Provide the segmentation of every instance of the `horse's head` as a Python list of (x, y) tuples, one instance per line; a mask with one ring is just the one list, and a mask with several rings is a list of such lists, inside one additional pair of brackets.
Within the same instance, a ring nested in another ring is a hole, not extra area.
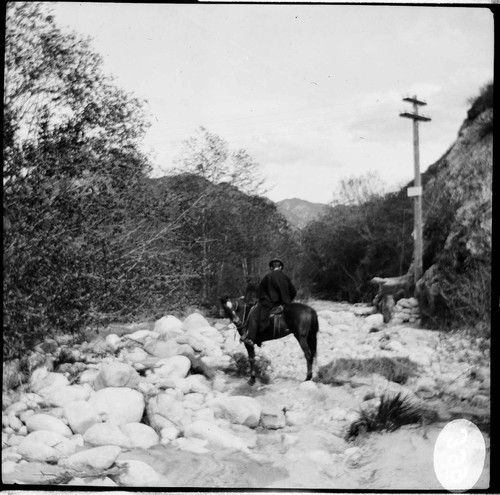
[(243, 297), (237, 298), (223, 297), (219, 299), (225, 314), (238, 329), (242, 328), (245, 318), (248, 313), (245, 302)]

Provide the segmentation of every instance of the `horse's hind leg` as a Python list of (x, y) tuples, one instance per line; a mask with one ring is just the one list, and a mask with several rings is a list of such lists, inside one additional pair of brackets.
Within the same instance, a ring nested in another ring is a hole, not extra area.
[(312, 371), (314, 355), (309, 346), (307, 340), (307, 336), (299, 336), (295, 335), (304, 353), (306, 359), (307, 365), (307, 372), (306, 381), (311, 380), (312, 378)]

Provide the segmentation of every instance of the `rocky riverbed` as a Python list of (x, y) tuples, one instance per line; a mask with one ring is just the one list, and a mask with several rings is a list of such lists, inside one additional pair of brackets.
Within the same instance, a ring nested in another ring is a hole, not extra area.
[[(232, 372), (235, 354), (246, 352), (229, 320), (208, 318), (194, 312), (182, 320), (169, 315), (155, 322), (111, 326), (90, 342), (74, 345), (65, 336), (39, 347), (39, 364), (27, 385), (3, 391), (2, 426), (2, 482), (8, 484), (66, 484), (77, 486), (170, 487), (340, 489), (442, 489), (433, 467), (433, 452), (437, 436), (450, 419), (465, 418), (481, 426), (487, 454), (484, 468), (475, 488), (487, 488), (489, 481), (489, 447), (490, 365), (489, 342), (481, 338), (472, 342), (457, 335), (422, 329), (415, 323), (383, 324), (382, 317), (366, 306), (317, 301), (309, 303), (318, 311), (320, 324), (316, 370), (334, 360), (407, 357), (416, 364), (418, 371), (402, 386), (375, 373), (365, 376), (340, 373), (336, 385), (304, 381), (307, 367), (301, 350), (293, 336), (263, 344), (256, 354), (270, 363), (268, 383), (258, 382), (252, 387)], [(345, 434), (362, 409), (376, 407), (379, 396), (383, 393), (401, 393), (438, 414), (433, 423), (402, 426), (398, 431), (370, 433), (347, 442)], [(63, 352), (67, 362), (52, 371), (50, 362)]]

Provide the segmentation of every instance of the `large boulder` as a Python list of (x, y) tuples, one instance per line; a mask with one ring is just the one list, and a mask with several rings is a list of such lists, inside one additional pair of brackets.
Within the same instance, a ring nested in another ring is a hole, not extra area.
[(55, 449), (62, 456), (67, 456), (73, 454), (76, 449), (76, 444), (70, 439), (56, 432), (45, 430), (37, 430), (27, 435), (23, 441), (23, 442), (40, 442)]
[(120, 426), (114, 423), (96, 423), (86, 430), (83, 436), (85, 443), (95, 446), (113, 445), (125, 448), (132, 448), (133, 444), (130, 438), (121, 430)]
[(172, 356), (172, 357), (161, 359), (157, 363), (160, 367), (155, 370), (155, 373), (162, 377), (175, 378), (185, 378), (187, 375), (191, 367), (191, 362), (189, 358), (185, 356)]
[(129, 439), (133, 448), (148, 449), (158, 444), (160, 440), (159, 436), (154, 429), (147, 425), (140, 423), (130, 423), (121, 425), (121, 430)]
[(57, 450), (42, 442), (33, 440), (29, 441), (24, 440), (21, 444), (17, 446), (17, 453), (22, 456), (26, 460), (32, 462), (40, 462), (53, 463), (64, 457)]
[(69, 403), (64, 406), (64, 414), (72, 431), (77, 434), (85, 432), (92, 425), (101, 422), (101, 419), (96, 409), (87, 401), (75, 401)]
[(198, 313), (193, 313), (187, 317), (184, 321), (182, 327), (183, 330), (187, 331), (195, 329), (200, 329), (206, 327), (210, 327), (209, 323), (204, 316)]
[(42, 390), (48, 387), (61, 387), (69, 385), (69, 381), (63, 374), (50, 372), (48, 370), (46, 367), (40, 367), (33, 371), (30, 378), (30, 387), (31, 391), (38, 394)]
[(164, 428), (170, 427), (174, 425), (179, 427), (183, 425), (183, 421), (186, 417), (186, 412), (181, 402), (176, 399), (173, 395), (166, 393), (161, 393), (150, 399), (147, 406), (147, 412), (149, 423), (158, 433)]
[(37, 413), (39, 414), (34, 414), (26, 418), (26, 425), (29, 432), (40, 430), (46, 430), (54, 432), (59, 434), (65, 437), (71, 437), (73, 433), (72, 433), (70, 429), (64, 422), (57, 418), (49, 414), (41, 413)]
[(145, 329), (141, 329), (143, 330), (138, 330), (130, 334), (125, 335), (123, 338), (125, 340), (127, 339), (144, 344), (148, 339), (154, 338), (154, 339), (158, 338), (158, 334), (149, 330)]
[(179, 349), (179, 345), (173, 340), (164, 341), (162, 340), (148, 340), (144, 346), (144, 350), (154, 357), (162, 358), (166, 358), (178, 355)]
[(121, 451), (120, 447), (109, 445), (107, 446), (102, 446), (89, 449), (76, 453), (59, 461), (58, 465), (64, 469), (68, 469), (82, 472), (91, 470), (100, 471), (106, 470), (114, 464)]
[(126, 467), (125, 472), (117, 476), (116, 479), (121, 486), (132, 486), (136, 487), (149, 486), (156, 486), (160, 483), (161, 478), (157, 472), (149, 465), (143, 462), (135, 460), (120, 460), (115, 463), (120, 467)]
[(144, 411), (145, 404), (143, 395), (139, 391), (124, 387), (109, 387), (97, 391), (89, 400), (89, 402), (103, 418), (106, 421), (111, 421), (120, 424), (135, 422), (140, 422)]
[(154, 330), (159, 336), (159, 340), (167, 340), (171, 338), (174, 338), (182, 332), (182, 328), (183, 324), (181, 320), (172, 315), (168, 315), (156, 321), (154, 326)]
[(62, 407), (69, 403), (76, 401), (85, 401), (90, 397), (92, 390), (89, 386), (77, 385), (68, 385), (66, 386), (52, 386), (47, 388), (41, 389), (39, 393), (44, 399), (44, 401), (47, 406), (58, 407)]
[(214, 409), (216, 416), (224, 418), (233, 423), (240, 424), (250, 427), (257, 427), (261, 419), (262, 407), (260, 403), (254, 398), (246, 396), (222, 396), (224, 397), (216, 398), (209, 402), (210, 407)]
[(97, 376), (94, 381), (94, 389), (97, 391), (109, 387), (125, 387), (134, 389), (138, 387), (140, 378), (136, 370), (129, 364), (118, 362), (113, 362), (102, 366)]

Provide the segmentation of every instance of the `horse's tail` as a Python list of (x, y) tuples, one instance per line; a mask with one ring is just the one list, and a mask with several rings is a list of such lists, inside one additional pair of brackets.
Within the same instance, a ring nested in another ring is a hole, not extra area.
[(317, 351), (317, 336), (319, 329), (318, 317), (316, 311), (311, 308), (310, 327), (307, 339), (308, 346), (311, 351), (313, 359), (316, 357)]

